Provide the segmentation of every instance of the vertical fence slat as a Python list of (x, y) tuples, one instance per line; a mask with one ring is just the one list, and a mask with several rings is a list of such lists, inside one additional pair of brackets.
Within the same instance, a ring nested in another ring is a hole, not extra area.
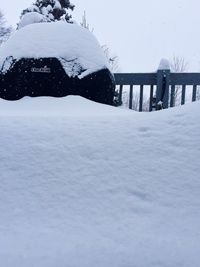
[(140, 94), (139, 107), (139, 112), (142, 112), (143, 108), (143, 95), (144, 87), (142, 84), (140, 87)]
[(157, 73), (157, 83), (156, 100), (156, 110), (158, 110), (168, 108), (169, 104), (169, 94), (170, 76), (170, 70), (168, 69), (166, 70), (158, 70)]
[(160, 69), (158, 72), (157, 70), (157, 81), (156, 96), (156, 110), (160, 110), (162, 108), (161, 105), (162, 96), (163, 82), (163, 73)]
[(132, 109), (133, 107), (133, 85), (130, 85), (129, 99), (129, 109)]
[(171, 88), (171, 92), (170, 103), (170, 107), (174, 107), (175, 105), (175, 85), (172, 85)]
[(170, 77), (170, 70), (166, 70), (164, 76), (163, 84), (164, 90), (163, 103), (163, 107), (164, 109), (169, 107), (169, 93)]
[(193, 102), (196, 101), (197, 93), (197, 85), (194, 85), (193, 87), (192, 100)]
[(122, 97), (123, 89), (123, 85), (120, 85), (119, 92), (119, 103), (122, 103)]
[(181, 105), (184, 105), (185, 103), (185, 97), (186, 89), (186, 85), (182, 85), (182, 90), (181, 101)]
[(154, 87), (152, 84), (150, 87), (150, 94), (149, 107), (149, 111), (152, 112), (153, 96)]

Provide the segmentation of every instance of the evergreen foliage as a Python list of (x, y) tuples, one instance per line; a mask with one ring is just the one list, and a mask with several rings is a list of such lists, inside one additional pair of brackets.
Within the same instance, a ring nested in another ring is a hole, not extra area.
[(74, 5), (70, 3), (70, 0), (36, 0), (36, 1), (33, 5), (26, 9), (22, 11), (21, 18), (26, 14), (30, 12), (35, 12), (40, 14), (44, 17), (43, 21), (49, 22), (54, 21), (64, 20), (67, 22), (71, 22), (71, 16), (68, 12), (68, 10), (72, 10), (74, 9)]

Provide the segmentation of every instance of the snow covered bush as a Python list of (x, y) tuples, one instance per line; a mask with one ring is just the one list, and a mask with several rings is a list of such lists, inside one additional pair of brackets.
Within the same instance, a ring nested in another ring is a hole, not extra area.
[(63, 20), (67, 22), (71, 22), (71, 16), (68, 12), (68, 10), (72, 10), (74, 9), (74, 5), (69, 2), (71, 1), (67, 0), (35, 0), (37, 1), (28, 8), (22, 11), (21, 17), (21, 21), (19, 22), (18, 27), (19, 28), (23, 27), (29, 24), (41, 22), (49, 22)]

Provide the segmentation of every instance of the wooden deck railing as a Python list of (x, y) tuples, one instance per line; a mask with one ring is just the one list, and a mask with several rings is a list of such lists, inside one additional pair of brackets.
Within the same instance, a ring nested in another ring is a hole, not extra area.
[(117, 93), (116, 102), (120, 105), (122, 101), (123, 90), (128, 87), (129, 95), (128, 99), (129, 103), (128, 107), (133, 110), (133, 95), (135, 87), (139, 92), (139, 96), (138, 111), (143, 111), (143, 106), (144, 94), (146, 97), (148, 91), (149, 104), (148, 109), (149, 111), (156, 110), (165, 109), (169, 107), (174, 107), (176, 104), (176, 91), (178, 87), (180, 95), (180, 103), (181, 105), (185, 104), (186, 100), (186, 96), (187, 90), (192, 90), (191, 97), (191, 101), (196, 101), (197, 99), (198, 86), (200, 86), (200, 73), (171, 73), (170, 70), (159, 70), (154, 73), (118, 73), (114, 74), (116, 83), (116, 89)]

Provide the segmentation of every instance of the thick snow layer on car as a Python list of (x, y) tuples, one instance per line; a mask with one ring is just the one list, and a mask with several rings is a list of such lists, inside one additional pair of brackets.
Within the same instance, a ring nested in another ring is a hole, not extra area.
[(48, 98), (25, 98), (16, 102), (0, 101), (0, 253), (0, 261), (2, 267), (58, 267), (92, 267), (108, 267), (112, 266), (121, 267), (195, 267), (199, 266), (200, 232), (199, 228), (200, 216), (200, 151), (199, 147), (200, 141), (200, 102), (182, 107), (151, 113), (138, 113), (98, 104), (78, 97), (70, 96), (62, 99)]
[(76, 24), (72, 24), (61, 21), (60, 22), (44, 23), (37, 23), (26, 26), (15, 32), (13, 36), (1, 47), (0, 56), (0, 68), (4, 72), (6, 72), (12, 64), (7, 64), (6, 60), (11, 63), (10, 58), (13, 60), (18, 60), (22, 58), (45, 58), (54, 57), (59, 58), (66, 72), (70, 76), (74, 75), (70, 67), (74, 61), (83, 71), (81, 77), (105, 68), (109, 68), (109, 65), (101, 47), (92, 33), (86, 29)]

